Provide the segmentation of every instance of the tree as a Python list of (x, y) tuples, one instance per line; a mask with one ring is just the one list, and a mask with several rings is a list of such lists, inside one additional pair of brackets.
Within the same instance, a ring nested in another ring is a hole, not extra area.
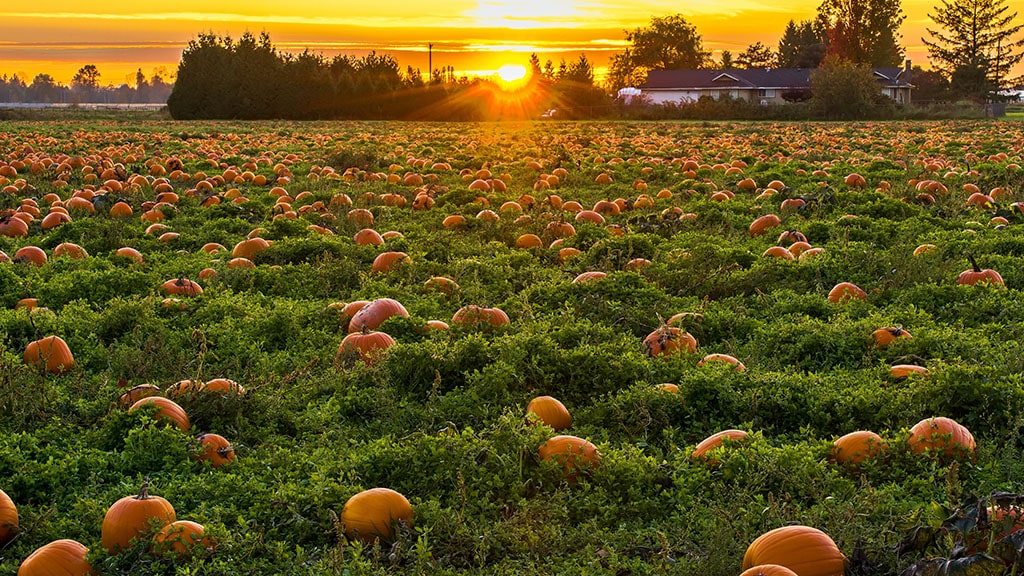
[(820, 25), (826, 32), (828, 43), (827, 53), (860, 64), (867, 64), (873, 67), (898, 66), (902, 60), (902, 48), (897, 44), (898, 29), (905, 17), (899, 0), (824, 0), (817, 11)]
[(920, 66), (915, 65), (911, 72), (911, 81), (913, 85), (913, 99), (915, 103), (930, 102), (934, 101), (947, 100), (950, 95), (950, 82), (944, 74), (937, 70), (925, 70)]
[(779, 41), (777, 57), (779, 67), (786, 68), (817, 68), (825, 58), (827, 47), (825, 30), (821, 28), (820, 23), (814, 20), (803, 21), (798, 24), (791, 19), (785, 29), (783, 36)]
[(723, 50), (721, 56), (720, 65), (722, 69), (732, 69), (736, 67), (732, 57), (731, 51), (727, 50)]
[(1024, 58), (1024, 38), (1014, 39), (1024, 25), (1012, 25), (1018, 13), (1006, 13), (1009, 9), (1004, 0), (942, 0), (942, 5), (935, 7), (935, 14), (929, 14), (930, 18), (942, 28), (937, 30), (926, 29), (933, 39), (922, 38), (935, 67), (954, 80), (952, 88), (961, 95), (978, 99), (988, 99), (1005, 84), (1006, 77), (1012, 68)]
[(82, 67), (78, 71), (74, 76), (72, 80), (73, 87), (80, 87), (89, 90), (96, 90), (99, 86), (100, 73), (95, 65), (90, 64)]
[(48, 74), (40, 74), (36, 76), (28, 87), (28, 91), (32, 100), (36, 102), (42, 102), (49, 103), (56, 102), (59, 94), (59, 88), (54, 79)]
[(820, 116), (830, 119), (860, 119), (884, 115), (891, 106), (891, 100), (882, 94), (871, 67), (866, 64), (855, 63), (837, 56), (829, 56), (818, 69), (811, 72), (811, 108)]
[(626, 32), (626, 39), (631, 45), (630, 49), (613, 57), (611, 76), (621, 83), (616, 88), (626, 86), (621, 82), (631, 80), (635, 72), (639, 71), (645, 75), (647, 70), (656, 69), (695, 69), (702, 68), (710, 62), (710, 52), (703, 49), (701, 37), (693, 26), (680, 14), (662, 17), (652, 17), (650, 25)]
[(736, 63), (740, 68), (752, 69), (761, 68), (768, 68), (774, 65), (777, 59), (772, 50), (759, 41), (748, 46), (739, 56)]

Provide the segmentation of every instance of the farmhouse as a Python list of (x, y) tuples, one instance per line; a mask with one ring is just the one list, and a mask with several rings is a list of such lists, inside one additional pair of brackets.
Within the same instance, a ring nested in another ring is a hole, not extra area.
[[(645, 83), (638, 87), (645, 99), (653, 104), (691, 102), (706, 96), (716, 99), (727, 97), (768, 105), (806, 98), (809, 94), (813, 69), (805, 68), (765, 68), (761, 69), (696, 70), (692, 69), (666, 70), (650, 70)], [(873, 71), (882, 93), (899, 103), (907, 105), (910, 101), (910, 61), (906, 60), (905, 68), (874, 68)]]

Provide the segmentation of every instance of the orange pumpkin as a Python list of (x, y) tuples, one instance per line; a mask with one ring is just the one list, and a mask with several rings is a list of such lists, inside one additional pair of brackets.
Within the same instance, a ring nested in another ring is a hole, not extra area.
[(234, 247), (231, 254), (233, 258), (246, 258), (251, 260), (261, 253), (268, 249), (270, 245), (267, 240), (257, 236), (238, 242)]
[(24, 362), (37, 367), (43, 364), (47, 372), (59, 374), (71, 370), (76, 365), (73, 356), (66, 342), (58, 336), (50, 336), (29, 343), (24, 352)]
[(866, 292), (854, 284), (849, 282), (841, 282), (832, 288), (828, 295), (828, 300), (834, 303), (844, 303), (852, 299), (863, 300), (867, 297)]
[(111, 555), (128, 548), (132, 539), (146, 535), (152, 529), (151, 522), (157, 523), (161, 526), (174, 522), (177, 518), (173, 507), (165, 498), (148, 494), (149, 482), (147, 478), (142, 485), (138, 495), (122, 497), (108, 509), (101, 526), (101, 544)]
[(692, 459), (702, 459), (711, 464), (718, 464), (717, 460), (709, 456), (709, 453), (721, 447), (726, 438), (735, 441), (744, 440), (748, 434), (744, 430), (728, 429), (713, 434), (702, 441), (696, 446), (691, 456)]
[(153, 549), (156, 553), (166, 554), (173, 554), (177, 556), (187, 556), (196, 546), (201, 546), (206, 549), (213, 548), (214, 544), (213, 540), (205, 534), (205, 527), (195, 522), (186, 520), (178, 520), (167, 524), (154, 536)]
[(912, 339), (911, 333), (898, 326), (896, 327), (884, 327), (873, 331), (872, 336), (876, 347), (880, 348), (888, 346), (899, 339)]
[(389, 335), (383, 332), (375, 332), (365, 327), (359, 332), (349, 333), (342, 341), (338, 348), (337, 357), (342, 358), (350, 358), (356, 355), (364, 362), (368, 364), (374, 363), (386, 349), (396, 344), (395, 340)]
[(754, 566), (743, 571), (739, 576), (799, 576), (797, 573), (784, 566), (776, 564), (761, 564), (763, 565)]
[(19, 519), (17, 509), (11, 498), (2, 490), (0, 490), (0, 546), (2, 546), (11, 540), (17, 534), (19, 526)]
[(54, 257), (65, 256), (75, 259), (85, 258), (89, 256), (86, 250), (77, 244), (64, 242), (55, 247), (53, 253)]
[(378, 539), (386, 541), (393, 540), (395, 533), (394, 526), (396, 522), (411, 525), (414, 515), (411, 505), (402, 494), (387, 488), (374, 488), (355, 494), (347, 500), (342, 510), (341, 519), (346, 536), (350, 539), (358, 539), (369, 544)]
[(459, 290), (459, 285), (453, 280), (449, 278), (441, 276), (435, 276), (424, 282), (424, 287), (428, 290), (433, 290), (450, 295)]
[(766, 233), (770, 229), (781, 225), (781, 221), (777, 215), (773, 214), (766, 214), (754, 220), (749, 227), (749, 234), (752, 236), (758, 236)]
[(643, 349), (650, 357), (662, 357), (665, 361), (671, 356), (683, 352), (696, 352), (698, 345), (696, 339), (690, 334), (675, 326), (662, 325), (643, 339)]
[(842, 576), (845, 570), (845, 558), (832, 539), (820, 530), (806, 526), (794, 525), (774, 529), (760, 536), (750, 544), (743, 558), (743, 570), (765, 564), (777, 564), (788, 568), (800, 576)]
[(206, 461), (210, 462), (213, 468), (218, 468), (223, 465), (235, 461), (235, 452), (234, 448), (229, 441), (220, 435), (212, 433), (201, 434), (197, 439), (201, 446), (202, 452), (196, 455), (195, 459), (199, 461)]
[(185, 433), (190, 429), (190, 422), (188, 417), (184, 410), (176, 403), (170, 399), (158, 396), (148, 396), (137, 401), (129, 408), (129, 412), (137, 410), (145, 406), (154, 405), (158, 407), (155, 417), (158, 421), (162, 421), (176, 426)]
[(558, 400), (550, 396), (539, 396), (530, 401), (527, 407), (527, 413), (535, 415), (539, 421), (557, 431), (563, 430), (571, 427), (572, 421), (571, 415), (565, 406)]
[(575, 483), (580, 473), (585, 472), (599, 465), (601, 456), (596, 447), (590, 442), (578, 437), (569, 435), (562, 435), (551, 438), (539, 447), (538, 453), (541, 460), (546, 461), (554, 461), (562, 466), (564, 478), (571, 483)]
[(713, 362), (721, 363), (725, 363), (733, 366), (736, 371), (745, 371), (745, 365), (732, 355), (720, 353), (713, 353), (707, 355), (701, 360), (698, 362), (698, 366), (703, 366)]
[(865, 460), (875, 458), (886, 450), (887, 446), (883, 439), (875, 433), (870, 431), (856, 431), (847, 434), (833, 441), (832, 458), (838, 463), (853, 468), (859, 467)]
[(957, 280), (957, 284), (964, 285), (988, 284), (999, 285), (1005, 285), (1001, 275), (993, 269), (982, 269), (972, 256), (968, 255), (972, 268), (960, 273)]
[(76, 541), (68, 539), (62, 539), (47, 544), (37, 549), (22, 562), (18, 570), (17, 576), (82, 576), (94, 574), (93, 568), (87, 559), (88, 548)]
[(376, 257), (372, 265), (372, 271), (375, 273), (384, 273), (396, 270), (400, 265), (413, 262), (406, 253), (397, 251), (389, 251), (380, 254)]
[(17, 263), (26, 263), (41, 267), (47, 263), (47, 257), (44, 251), (40, 248), (36, 246), (24, 246), (16, 251), (12, 260)]
[(498, 308), (487, 308), (474, 305), (468, 305), (459, 309), (452, 317), (451, 324), (463, 327), (481, 329), (490, 329), (499, 327), (510, 323), (510, 319), (505, 312)]
[(587, 271), (589, 272), (584, 272), (575, 277), (573, 281), (574, 284), (587, 283), (591, 283), (606, 278), (607, 276), (606, 272), (596, 271)]
[(945, 458), (973, 457), (976, 446), (975, 439), (968, 429), (950, 418), (944, 417), (936, 417), (922, 420), (911, 428), (911, 435), (908, 440), (911, 451), (915, 453), (934, 452)]
[(134, 404), (140, 400), (147, 397), (160, 395), (161, 390), (156, 386), (151, 384), (143, 384), (134, 387), (123, 393), (119, 398), (119, 406), (123, 409), (128, 409)]
[(161, 290), (167, 294), (190, 297), (201, 295), (203, 291), (202, 287), (197, 283), (187, 278), (181, 277), (169, 280), (160, 285)]
[(384, 240), (378, 232), (370, 228), (364, 228), (354, 234), (353, 241), (358, 245), (363, 246), (367, 246), (371, 245), (375, 246), (384, 244)]
[(905, 364), (901, 364), (897, 365), (893, 365), (890, 369), (890, 375), (895, 378), (904, 378), (909, 376), (912, 374), (917, 374), (928, 375), (929, 371), (927, 368), (920, 366)]
[(357, 333), (365, 329), (375, 330), (387, 320), (393, 317), (410, 317), (404, 306), (396, 300), (389, 298), (379, 298), (362, 307), (353, 315), (348, 327), (348, 333)]

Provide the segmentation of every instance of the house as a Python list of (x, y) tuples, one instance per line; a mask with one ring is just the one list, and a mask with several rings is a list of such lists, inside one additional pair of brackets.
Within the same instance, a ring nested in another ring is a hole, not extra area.
[[(688, 69), (672, 70), (650, 70), (645, 83), (638, 87), (646, 100), (653, 104), (694, 102), (705, 96), (715, 99), (726, 97), (745, 100), (763, 105), (784, 103), (789, 99), (798, 99), (802, 95), (809, 95), (812, 69), (804, 68), (766, 68), (760, 69), (697, 70)], [(901, 104), (909, 104), (912, 85), (909, 83), (911, 62), (907, 60), (904, 67), (874, 68), (873, 71), (882, 93)]]

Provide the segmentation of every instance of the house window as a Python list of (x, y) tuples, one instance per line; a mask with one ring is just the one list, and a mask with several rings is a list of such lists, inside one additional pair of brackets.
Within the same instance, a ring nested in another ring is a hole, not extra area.
[(776, 89), (763, 89), (759, 91), (762, 98), (776, 98)]
[(729, 95), (731, 99), (738, 99), (739, 97), (739, 91), (737, 90), (729, 90)]

